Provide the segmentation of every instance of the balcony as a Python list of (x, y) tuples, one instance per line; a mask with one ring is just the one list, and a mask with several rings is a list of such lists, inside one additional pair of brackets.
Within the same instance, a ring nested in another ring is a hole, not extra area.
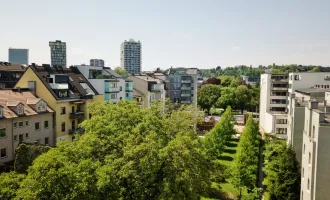
[(76, 111), (78, 112), (70, 113), (70, 117), (68, 118), (73, 119), (84, 119), (84, 112), (82, 111)]
[(180, 102), (183, 104), (191, 104), (191, 101), (187, 100), (185, 100)]
[(118, 87), (111, 87), (109, 88), (105, 88), (105, 92), (119, 92), (120, 90), (120, 88)]
[(133, 89), (133, 87), (131, 86), (127, 87), (125, 87), (125, 91), (132, 91)]
[(85, 128), (72, 128), (74, 129), (69, 129), (69, 134), (73, 134), (78, 133), (79, 134), (83, 134), (85, 130), (83, 129)]
[(182, 97), (190, 97), (192, 95), (190, 94), (181, 94)]
[(190, 87), (181, 87), (181, 90), (192, 90), (192, 88)]
[(181, 83), (191, 83), (193, 81), (189, 80), (181, 80)]
[(276, 91), (274, 90), (279, 91), (284, 91), (288, 90), (288, 87), (272, 87), (271, 90), (273, 90)]
[(272, 79), (272, 82), (288, 82), (290, 80), (286, 79)]

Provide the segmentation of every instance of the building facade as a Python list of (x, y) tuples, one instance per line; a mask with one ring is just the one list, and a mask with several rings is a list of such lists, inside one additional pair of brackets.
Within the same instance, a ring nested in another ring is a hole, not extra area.
[(142, 54), (142, 46), (140, 41), (135, 41), (132, 39), (128, 40), (125, 40), (121, 45), (121, 67), (125, 69), (129, 74), (141, 74), (141, 70), (142, 62), (141, 58)]
[(63, 141), (63, 140), (70, 141), (74, 138), (74, 133), (84, 131), (77, 126), (85, 119), (89, 119), (90, 117), (87, 108), (88, 104), (96, 100), (103, 100), (103, 95), (99, 95), (96, 90), (80, 72), (76, 67), (65, 68), (47, 65), (38, 66), (32, 63), (25, 72), (15, 87), (28, 88), (36, 95), (44, 100), (56, 113), (55, 129), (56, 133), (56, 142)]
[(28, 89), (9, 89), (5, 90), (0, 90), (0, 164), (8, 162), (14, 159), (14, 151), (21, 142), (30, 143), (34, 143), (46, 145), (55, 145), (54, 118), (54, 112), (43, 99), (35, 97)]
[(75, 66), (84, 76), (89, 81), (99, 94), (104, 94), (104, 100), (113, 102), (114, 104), (120, 100), (133, 100), (133, 82), (130, 80), (118, 74), (108, 67), (97, 67), (91, 66), (81, 65), (79, 66)]
[[(307, 106), (305, 108), (305, 122), (303, 134), (302, 152), (301, 169), (301, 199), (306, 200), (310, 200), (329, 199), (330, 193), (328, 187), (330, 183), (330, 161), (329, 157), (330, 145), (330, 106), (326, 103), (321, 109), (319, 106), (319, 102), (315, 101), (309, 101)], [(326, 92), (326, 102), (330, 100), (330, 92)]]
[(61, 40), (56, 40), (55, 42), (51, 41), (49, 42), (51, 57), (51, 66), (60, 66), (65, 67), (67, 66), (66, 53), (66, 43), (64, 42), (59, 41)]
[(168, 77), (168, 82), (167, 93), (172, 102), (176, 102), (182, 104), (193, 104), (196, 108), (197, 106), (197, 99), (198, 79), (197, 81), (198, 72), (197, 68), (171, 68), (165, 73)]
[(288, 113), (292, 107), (291, 96), (295, 94), (295, 90), (299, 89), (315, 87), (329, 87), (330, 83), (330, 73), (322, 72), (312, 73), (314, 72), (301, 72), (299, 73), (296, 72), (288, 74), (261, 74), (260, 91), (260, 128), (262, 128), (264, 132), (272, 133), (281, 138), (287, 139), (288, 123)]
[(8, 57), (9, 62), (15, 64), (28, 65), (29, 63), (29, 49), (19, 49), (9, 48), (8, 53)]
[(99, 67), (105, 67), (105, 65), (104, 60), (100, 59), (90, 59), (90, 66)]
[(133, 83), (133, 87), (135, 95), (136, 93), (135, 99), (139, 99), (138, 103), (143, 103), (143, 108), (150, 108), (152, 101), (161, 101), (165, 103), (165, 94), (163, 81), (155, 78), (150, 77), (145, 75), (141, 75), (135, 76), (136, 75), (132, 75), (128, 77)]
[(14, 88), (15, 85), (20, 78), (23, 74), (26, 69), (26, 65), (7, 63), (9, 62), (0, 62), (0, 88)]

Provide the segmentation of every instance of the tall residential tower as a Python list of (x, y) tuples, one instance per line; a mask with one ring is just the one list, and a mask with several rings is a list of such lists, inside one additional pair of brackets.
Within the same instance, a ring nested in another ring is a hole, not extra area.
[(142, 46), (140, 41), (135, 41), (132, 39), (128, 40), (125, 40), (121, 45), (121, 67), (125, 69), (129, 74), (140, 74), (141, 72), (141, 50)]
[(15, 64), (21, 64), (28, 65), (29, 61), (29, 50), (27, 49), (19, 49), (9, 48), (8, 52), (9, 62)]
[(54, 42), (50, 41), (49, 44), (51, 52), (51, 66), (59, 66), (66, 67), (67, 63), (66, 62), (66, 43), (64, 42), (59, 41), (61, 40), (57, 40)]

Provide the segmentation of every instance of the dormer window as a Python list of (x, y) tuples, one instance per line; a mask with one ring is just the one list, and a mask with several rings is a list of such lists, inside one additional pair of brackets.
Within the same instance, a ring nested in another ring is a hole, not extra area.
[(24, 105), (23, 104), (19, 104), (17, 107), (17, 114), (19, 115), (23, 115), (24, 113)]
[(45, 112), (47, 109), (47, 104), (42, 100), (41, 100), (36, 104), (36, 108), (37, 112)]

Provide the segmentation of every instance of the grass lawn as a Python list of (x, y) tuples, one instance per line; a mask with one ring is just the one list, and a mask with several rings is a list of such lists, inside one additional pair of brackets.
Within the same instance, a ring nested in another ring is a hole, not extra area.
[[(237, 147), (239, 140), (240, 139), (232, 139), (232, 140), (227, 146), (223, 154), (219, 160), (220, 160), (220, 163), (228, 167), (229, 168), (231, 168), (233, 164), (234, 157), (236, 153)], [(227, 196), (227, 199), (237, 199), (238, 194), (239, 196), (239, 191), (234, 188), (232, 184), (231, 186), (231, 180), (230, 178), (226, 180), (226, 183), (219, 183), (213, 182), (212, 187), (218, 191), (220, 191), (226, 194), (225, 196)], [(209, 198), (201, 198), (204, 200), (209, 200)], [(246, 191), (243, 191), (243, 195), (246, 194)]]

